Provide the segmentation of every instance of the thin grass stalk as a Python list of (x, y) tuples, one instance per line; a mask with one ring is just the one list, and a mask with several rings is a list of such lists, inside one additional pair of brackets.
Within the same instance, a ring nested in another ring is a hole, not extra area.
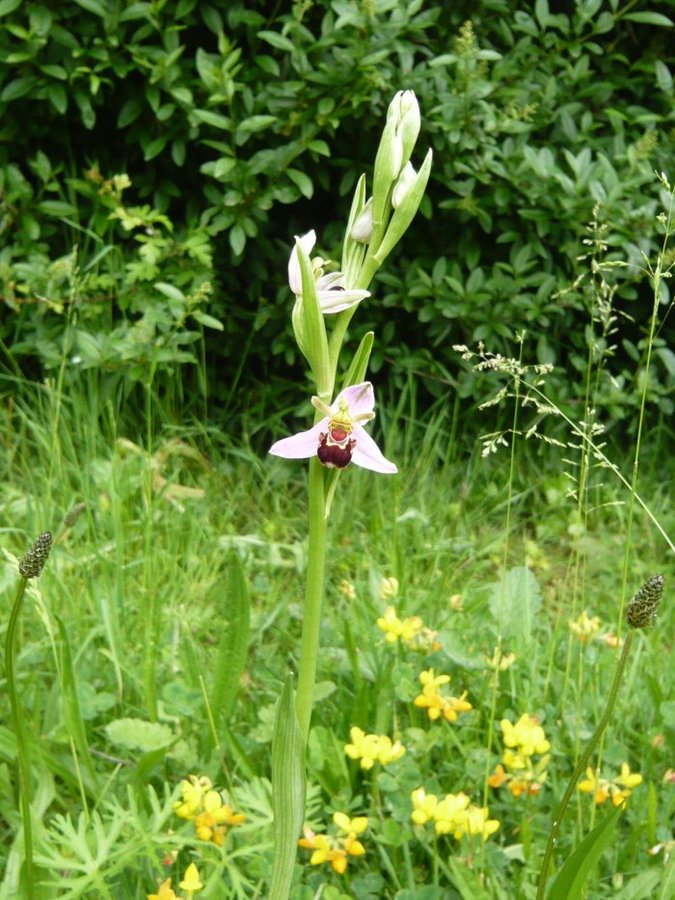
[(632, 643), (634, 631), (630, 630), (627, 635), (606, 704), (605, 709), (594, 731), (578, 761), (568, 783), (562, 799), (555, 812), (544, 855), (540, 872), (536, 900), (542, 900), (545, 896), (548, 871), (554, 848), (558, 840), (561, 823), (579, 779), (586, 769), (588, 762), (608, 724), (614, 707)]
[(22, 712), (16, 682), (16, 632), (28, 579), (21, 577), (7, 627), (5, 643), (5, 660), (7, 687), (10, 703), (12, 727), (16, 738), (19, 779), (20, 806), (23, 826), (24, 848), (24, 887), (27, 900), (34, 900), (35, 890), (31, 810), (30, 755), (29, 739)]

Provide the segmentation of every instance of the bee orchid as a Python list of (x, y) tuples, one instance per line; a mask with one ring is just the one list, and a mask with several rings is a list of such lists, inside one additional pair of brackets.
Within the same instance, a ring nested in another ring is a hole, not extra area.
[(325, 467), (343, 469), (352, 461), (360, 467), (384, 474), (393, 474), (398, 471), (396, 466), (384, 457), (374, 440), (365, 430), (363, 425), (374, 418), (375, 401), (373, 388), (370, 381), (348, 387), (342, 391), (329, 407), (317, 397), (312, 398), (313, 406), (324, 414), (323, 418), (310, 429), (278, 441), (270, 448), (270, 454), (289, 459), (317, 457)]

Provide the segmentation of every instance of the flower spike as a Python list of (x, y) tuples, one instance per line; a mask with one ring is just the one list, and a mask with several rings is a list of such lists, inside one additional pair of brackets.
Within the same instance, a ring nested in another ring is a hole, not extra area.
[(384, 474), (394, 474), (398, 471), (396, 465), (384, 457), (374, 440), (364, 429), (362, 424), (374, 418), (374, 393), (370, 381), (346, 388), (337, 397), (330, 407), (317, 398), (313, 398), (313, 405), (324, 413), (324, 417), (310, 429), (276, 442), (270, 449), (271, 454), (290, 459), (308, 458), (317, 456), (322, 464), (330, 468), (344, 469), (351, 461), (363, 468)]

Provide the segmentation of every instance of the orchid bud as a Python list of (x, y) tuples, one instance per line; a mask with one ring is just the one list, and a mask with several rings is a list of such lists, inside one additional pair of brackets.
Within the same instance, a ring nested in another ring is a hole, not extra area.
[(371, 196), (368, 200), (353, 224), (349, 234), (352, 239), (360, 243), (368, 244), (371, 240), (373, 228), (373, 201)]
[(430, 148), (419, 171), (407, 186), (390, 220), (382, 241), (374, 256), (378, 263), (382, 262), (391, 251), (410, 225), (420, 205), (426, 186), (429, 177), (432, 159), (432, 152)]
[(405, 165), (409, 160), (420, 131), (421, 123), (421, 118), (419, 106), (415, 95), (413, 91), (404, 91), (400, 99), (400, 104), (401, 116), (397, 130), (401, 137), (403, 154), (402, 155), (402, 164)]
[(409, 191), (417, 178), (417, 174), (411, 163), (407, 162), (403, 168), (398, 178), (393, 190), (391, 200), (392, 206), (395, 210), (402, 204)]

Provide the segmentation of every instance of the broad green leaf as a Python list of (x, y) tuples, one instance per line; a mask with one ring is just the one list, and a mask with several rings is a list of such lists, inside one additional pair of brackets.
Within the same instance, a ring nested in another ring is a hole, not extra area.
[(242, 225), (238, 224), (233, 225), (229, 233), (229, 242), (232, 250), (235, 256), (239, 256), (243, 252), (246, 242), (246, 235)]
[(107, 737), (114, 745), (129, 750), (140, 750), (145, 753), (150, 752), (169, 745), (174, 741), (174, 736), (168, 725), (129, 717), (111, 721), (104, 728)]
[(186, 299), (184, 293), (178, 288), (168, 283), (162, 282), (156, 282), (154, 287), (168, 298), (177, 302), (184, 303)]
[(192, 317), (202, 325), (207, 328), (219, 331), (224, 331), (224, 326), (221, 321), (210, 315), (199, 311), (192, 312)]
[(277, 710), (272, 748), (272, 775), (275, 847), (272, 876), (267, 900), (288, 900), (297, 851), (297, 844), (304, 818), (305, 794), (305, 752), (296, 714), (295, 699), (290, 675), (285, 682)]
[(277, 49), (283, 50), (291, 53), (294, 49), (293, 43), (286, 37), (274, 31), (263, 30), (257, 33), (259, 38)]
[(13, 11), (21, 5), (22, 0), (0, 0), (0, 17), (7, 15)]
[[(247, 581), (242, 561), (236, 551), (231, 551), (228, 555), (228, 580), (222, 591), (219, 620), (222, 624), (214, 677), (211, 689), (210, 702), (216, 729), (223, 722), (227, 723), (231, 715), (248, 655), (250, 632), (250, 599)], [(194, 317), (201, 321), (200, 315), (211, 321), (211, 317), (195, 313)], [(215, 327), (222, 331), (222, 324), (214, 319)]]
[(521, 636), (527, 643), (532, 637), (537, 613), (541, 605), (541, 597), (539, 585), (533, 573), (526, 567), (516, 567), (506, 572), (501, 581), (492, 584), (489, 605), (491, 613), (496, 622), (499, 631), (506, 636)]
[(624, 19), (644, 24), (648, 24), (666, 27), (672, 27), (674, 22), (665, 15), (655, 12), (644, 11), (646, 12), (632, 12), (626, 13), (623, 17)]
[(311, 178), (303, 172), (297, 169), (287, 168), (285, 173), (298, 188), (303, 196), (309, 199), (313, 194), (313, 184)]
[(38, 81), (32, 76), (24, 76), (14, 79), (7, 83), (0, 94), (0, 101), (7, 102), (28, 95)]
[(618, 806), (611, 811), (584, 839), (567, 858), (562, 867), (558, 872), (554, 882), (546, 896), (548, 900), (577, 900), (581, 895), (582, 889), (589, 875), (598, 862), (602, 854), (611, 842), (616, 824), (622, 812), (622, 807)]
[(84, 9), (95, 14), (102, 18), (107, 16), (109, 11), (101, 0), (75, 0), (75, 3)]

